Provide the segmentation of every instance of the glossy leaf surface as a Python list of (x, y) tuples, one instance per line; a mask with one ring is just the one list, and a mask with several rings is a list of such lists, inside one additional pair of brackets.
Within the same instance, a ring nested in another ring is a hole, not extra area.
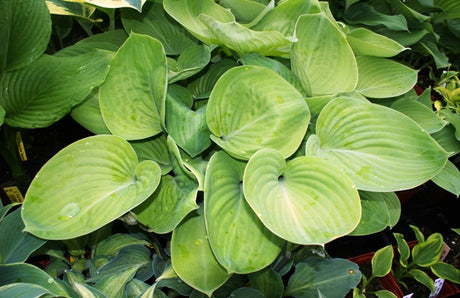
[(131, 145), (119, 137), (107, 135), (100, 135), (82, 139), (64, 148), (45, 164), (31, 183), (22, 208), (22, 215), (27, 231), (46, 239), (64, 239), (73, 238), (93, 231), (119, 217), (145, 200), (156, 188), (159, 182), (161, 173), (158, 165), (152, 161), (145, 161), (138, 163), (137, 157)]
[(389, 245), (382, 248), (377, 251), (376, 252), (372, 258), (371, 262), (372, 268), (372, 275), (378, 277), (382, 277), (388, 274), (391, 270), (394, 253), (393, 252), (393, 246)]

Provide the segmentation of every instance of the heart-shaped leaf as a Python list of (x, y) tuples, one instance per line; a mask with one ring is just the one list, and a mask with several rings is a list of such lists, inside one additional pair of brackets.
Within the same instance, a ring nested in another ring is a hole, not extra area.
[(110, 70), (104, 83), (100, 87), (99, 100), (102, 116), (109, 130), (114, 134), (130, 140), (148, 138), (161, 132), (164, 125), (165, 109), (165, 101), (167, 81), (166, 60), (163, 47), (159, 41), (149, 36), (132, 33), (116, 54), (110, 65)]
[(206, 224), (210, 244), (217, 259), (222, 266), (226, 268), (229, 273), (236, 273), (243, 274), (260, 270), (273, 262), (281, 250), (283, 241), (269, 231), (265, 227), (244, 199), (242, 187), (243, 174), (246, 164), (232, 158), (223, 151), (219, 151), (211, 157), (206, 173), (204, 194), (204, 204)]
[(2, 45), (0, 51), (0, 72), (9, 71), (23, 67), (31, 63), (43, 54), (47, 47), (51, 34), (51, 17), (44, 1), (38, 0), (5, 0), (0, 2), (0, 28), (2, 28), (0, 32), (0, 44)]
[(0, 75), (0, 103), (6, 111), (5, 123), (11, 126), (27, 128), (36, 128), (49, 126), (67, 114), (71, 108), (85, 99), (94, 87), (98, 86), (105, 80), (112, 55), (108, 51), (94, 50), (86, 54), (73, 57), (58, 57), (45, 55), (26, 67), (13, 72), (5, 72)]
[(307, 142), (307, 154), (329, 160), (343, 171), (350, 177), (360, 190), (383, 192), (395, 191), (412, 188), (421, 184), (437, 175), (444, 167), (447, 160), (447, 153), (431, 138), (429, 134), (408, 117), (401, 113), (386, 107), (349, 98), (339, 97), (328, 103), (321, 112), (317, 120), (316, 135), (311, 136)]
[(214, 256), (207, 237), (204, 217), (202, 207), (196, 211), (187, 216), (181, 224), (173, 231), (171, 243), (171, 258), (173, 269), (182, 280), (194, 288), (210, 296), (214, 291), (228, 280), (230, 276), (222, 266), (218, 262)]
[(161, 172), (160, 167), (155, 162), (147, 160), (139, 163), (135, 152), (129, 144), (120, 137), (105, 135), (99, 135), (82, 139), (64, 148), (43, 166), (30, 185), (22, 209), (22, 215), (25, 225), (25, 230), (39, 237), (46, 239), (65, 239), (74, 238), (91, 232), (119, 217), (138, 205), (150, 196), (159, 184)]
[(290, 84), (277, 74), (269, 69), (257, 66), (243, 66), (230, 69), (217, 82), (211, 94), (208, 104), (206, 115), (207, 124), (212, 134), (210, 138), (232, 156), (243, 159), (249, 159), (251, 155), (259, 149), (267, 147), (276, 149), (285, 157), (292, 155), (298, 148), (306, 132), (310, 116), (309, 110), (302, 95)]
[(301, 82), (304, 90), (311, 96), (339, 93), (353, 90), (358, 82), (358, 70), (356, 60), (343, 32), (323, 13), (318, 13), (300, 16), (296, 25), (296, 36), (298, 40), (293, 46), (291, 54), (291, 67), (293, 72)]
[(262, 149), (253, 155), (246, 166), (243, 181), (243, 189), (246, 200), (267, 228), (280, 237), (294, 243), (309, 245), (314, 244), (322, 245), (334, 239), (349, 233), (357, 226), (361, 216), (361, 208), (358, 192), (350, 179), (331, 163), (317, 158), (304, 156), (293, 159), (286, 163), (281, 154), (274, 149)]
[(178, 55), (183, 52), (186, 48), (190, 47), (196, 44), (192, 36), (189, 35), (185, 29), (176, 22), (167, 16), (161, 4), (150, 1), (145, 4), (142, 9), (142, 13), (136, 11), (131, 9), (123, 9), (122, 12), (121, 18), (123, 26), (126, 32), (132, 32), (148, 35), (160, 41), (164, 47), (166, 55)]
[(375, 98), (385, 98), (399, 96), (411, 90), (417, 81), (417, 71), (397, 62), (380, 57), (362, 56), (358, 56), (356, 59), (358, 66), (359, 77), (356, 89), (366, 97)]

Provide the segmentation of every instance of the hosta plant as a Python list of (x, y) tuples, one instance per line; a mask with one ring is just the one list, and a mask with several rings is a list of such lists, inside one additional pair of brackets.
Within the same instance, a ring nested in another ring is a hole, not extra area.
[[(21, 291), (69, 296), (75, 293), (100, 297), (129, 294), (136, 286), (141, 297), (164, 296), (166, 287), (184, 295), (215, 295), (316, 296), (339, 297), (355, 287), (362, 276), (356, 266), (347, 260), (329, 258), (323, 245), (345, 235), (367, 235), (397, 224), (400, 208), (395, 191), (413, 188), (437, 176), (445, 169), (449, 155), (424, 126), (386, 103), (409, 93), (417, 79), (417, 71), (390, 58), (407, 49), (391, 39), (368, 31), (350, 37), (347, 28), (336, 22), (326, 3), (314, 0), (258, 1), (167, 0), (161, 1), (24, 1), (2, 0), (0, 17), (6, 28), (0, 37), (9, 48), (1, 53), (0, 114), (4, 126), (31, 129), (45, 127), (68, 115), (95, 135), (77, 141), (62, 149), (43, 166), (30, 184), (15, 225), (25, 228), (10, 237), (32, 237), (36, 244), (48, 240), (36, 254), (44, 254), (81, 273), (53, 271), (54, 277), (22, 262), (34, 252), (29, 250), (19, 258), (7, 258), (0, 267), (0, 293), (7, 295)], [(50, 13), (75, 18), (89, 35), (76, 43), (60, 38), (61, 49), (55, 45), (44, 52), (49, 41)], [(124, 236), (111, 235), (110, 226), (124, 221)], [(18, 280), (21, 271), (29, 277)], [(100, 245), (111, 251), (101, 253)]]

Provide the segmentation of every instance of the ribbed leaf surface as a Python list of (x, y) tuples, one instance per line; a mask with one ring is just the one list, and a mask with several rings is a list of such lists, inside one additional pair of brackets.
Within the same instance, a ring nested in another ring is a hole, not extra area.
[(397, 42), (383, 35), (378, 34), (368, 29), (364, 28), (357, 28), (351, 30), (347, 35), (347, 39), (355, 54), (358, 55), (365, 55), (379, 57), (392, 57), (407, 49), (403, 46)]
[(448, 124), (448, 122), (444, 120), (432, 111), (433, 110), (422, 103), (418, 101), (410, 99), (400, 99), (392, 104), (392, 108), (403, 113), (415, 121), (426, 130), (430, 134), (438, 131)]

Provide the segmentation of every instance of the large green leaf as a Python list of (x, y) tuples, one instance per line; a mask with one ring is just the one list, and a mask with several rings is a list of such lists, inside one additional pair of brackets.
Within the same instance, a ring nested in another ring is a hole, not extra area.
[(168, 132), (174, 139), (180, 147), (184, 149), (191, 157), (194, 157), (208, 148), (211, 144), (210, 133), (206, 123), (206, 106), (203, 106), (193, 111), (193, 101), (192, 94), (185, 88), (178, 85), (169, 85), (166, 101), (166, 117), (167, 119), (166, 128)]
[(294, 73), (301, 82), (304, 89), (308, 95), (312, 96), (336, 93), (350, 91), (354, 89), (358, 80), (358, 70), (355, 57), (351, 48), (347, 41), (343, 32), (323, 13), (304, 15), (299, 18), (296, 25), (296, 35), (298, 40), (294, 45), (291, 54), (291, 67)]
[(213, 33), (217, 43), (235, 51), (241, 55), (253, 52), (263, 55), (280, 56), (288, 56), (291, 44), (293, 40), (286, 37), (281, 33), (277, 31), (258, 31), (252, 30), (234, 21), (230, 22), (221, 22), (210, 16), (203, 14), (198, 17), (209, 29)]
[(46, 49), (51, 35), (51, 17), (44, 1), (40, 0), (4, 0), (0, 2), (0, 41), (0, 72), (13, 70), (23, 67), (32, 62), (42, 55)]
[(99, 88), (94, 88), (84, 101), (74, 107), (73, 108), (70, 113), (71, 117), (82, 126), (88, 130), (95, 134), (111, 134), (105, 123), (102, 117), (99, 104)]
[(141, 13), (131, 9), (126, 9), (122, 10), (121, 18), (124, 29), (128, 32), (132, 31), (141, 34), (146, 34), (160, 41), (164, 47), (166, 55), (177, 55), (183, 52), (187, 48), (194, 45), (195, 43), (194, 39), (187, 33), (185, 29), (176, 22), (167, 16), (161, 4), (150, 1), (144, 5)]
[(75, 296), (76, 293), (69, 287), (61, 281), (52, 277), (44, 271), (33, 265), (25, 263), (12, 263), (10, 264), (4, 264), (0, 265), (0, 287), (9, 284), (20, 283), (33, 284), (45, 289), (53, 295), (57, 296), (70, 297)]
[(177, 61), (171, 58), (168, 58), (168, 81), (170, 84), (188, 78), (197, 73), (201, 70), (209, 63), (211, 56), (210, 57), (211, 50), (208, 46), (204, 45), (192, 45), (184, 50), (178, 57)]
[(173, 269), (182, 280), (194, 288), (210, 296), (213, 292), (225, 282), (230, 276), (222, 266), (218, 262), (215, 258), (207, 238), (204, 216), (202, 208), (199, 208), (198, 213), (194, 212), (187, 216), (181, 224), (173, 231), (171, 243), (171, 258)]
[(267, 228), (280, 237), (294, 243), (303, 244), (318, 244), (322, 245), (334, 239), (347, 234), (354, 230), (358, 224), (361, 216), (361, 207), (358, 193), (352, 181), (331, 163), (314, 157), (298, 157), (286, 163), (281, 154), (274, 149), (262, 149), (253, 155), (246, 166), (243, 181), (243, 191), (248, 203)]
[(341, 97), (333, 100), (324, 107), (318, 118), (316, 128), (316, 135), (311, 136), (307, 143), (307, 155), (312, 155), (329, 160), (346, 173), (361, 190), (385, 192), (407, 189), (417, 186), (434, 177), (443, 169), (447, 159), (447, 153), (431, 138), (429, 134), (408, 117), (401, 113), (386, 107), (349, 98)]
[(417, 81), (417, 71), (397, 62), (380, 57), (362, 56), (358, 56), (357, 58), (359, 77), (356, 89), (366, 97), (377, 98), (385, 98), (399, 96), (411, 90)]
[(98, 282), (93, 287), (98, 290), (104, 294), (108, 297), (113, 298), (122, 298), (126, 297), (125, 294), (125, 287), (127, 283), (131, 281), (134, 277), (137, 270), (134, 266), (133, 268), (129, 268), (123, 271), (118, 272)]
[(369, 235), (383, 230), (387, 227), (392, 228), (399, 220), (401, 212), (401, 207), (399, 199), (395, 193), (388, 193), (370, 192), (360, 191), (362, 211), (362, 216), (359, 224), (356, 228), (350, 235)]
[(362, 2), (361, 3), (357, 3), (348, 8), (345, 12), (345, 18), (347, 23), (354, 24), (362, 24), (370, 26), (384, 26), (389, 29), (396, 31), (408, 31), (407, 20), (401, 15), (391, 15), (382, 13), (376, 10), (372, 5)]
[(185, 28), (193, 35), (208, 45), (214, 44), (218, 43), (211, 29), (200, 20), (199, 16), (203, 14), (213, 18), (217, 21), (222, 22), (231, 22), (235, 20), (234, 15), (228, 10), (218, 4), (213, 0), (198, 0), (194, 1), (184, 0), (164, 0), (163, 3), (165, 11)]
[(2, 235), (2, 240), (0, 244), (0, 263), (2, 264), (18, 262), (23, 262), (36, 250), (45, 244), (45, 240), (36, 237), (26, 232), (23, 232), (24, 225), (21, 218), (20, 209), (17, 209), (0, 221), (0, 235)]
[(258, 271), (273, 262), (281, 250), (283, 241), (269, 231), (265, 227), (244, 199), (242, 184), (245, 163), (234, 159), (221, 150), (212, 156), (206, 172), (204, 194), (204, 204), (206, 225), (210, 244), (217, 259), (222, 266), (226, 268), (229, 273), (236, 273), (243, 274)]
[(46, 127), (60, 119), (68, 113), (72, 107), (84, 100), (93, 88), (99, 86), (104, 80), (109, 70), (108, 66), (112, 55), (108, 51), (94, 50), (92, 52), (74, 57), (57, 57), (45, 55), (33, 63), (19, 70), (0, 74), (0, 103), (6, 111), (5, 123), (11, 126), (30, 128)]
[(297, 149), (305, 135), (310, 117), (309, 110), (302, 95), (291, 85), (276, 73), (266, 68), (255, 66), (243, 66), (230, 69), (217, 82), (211, 94), (208, 104), (206, 115), (207, 124), (212, 134), (211, 139), (231, 155), (243, 159), (249, 159), (251, 155), (259, 149), (267, 147), (277, 149), (285, 157), (292, 155)]
[(452, 193), (458, 197), (460, 194), (460, 172), (456, 165), (449, 161), (448, 161), (445, 167), (439, 174), (432, 178), (432, 181), (441, 187), (447, 190)]
[(368, 29), (364, 28), (356, 28), (351, 30), (347, 35), (347, 39), (355, 54), (358, 55), (364, 55), (380, 57), (391, 57), (396, 55), (403, 51), (408, 49), (397, 42), (383, 35), (378, 34)]
[(119, 137), (107, 135), (99, 135), (82, 139), (64, 148), (43, 166), (30, 185), (22, 209), (22, 215), (26, 228), (24, 229), (44, 239), (64, 239), (73, 238), (93, 231), (119, 217), (145, 200), (156, 188), (160, 180), (161, 171), (157, 163), (148, 160), (138, 163), (136, 153), (129, 144)]
[[(312, 258), (305, 262), (301, 262), (296, 265), (296, 269), (289, 280), (284, 296), (305, 297), (343, 297), (361, 281), (361, 274), (357, 265), (350, 261), (343, 259), (322, 259)], [(319, 290), (323, 296), (317, 296)]]
[(42, 297), (46, 295), (46, 294), (53, 295), (50, 291), (41, 286), (29, 283), (23, 283), (17, 282), (19, 283), (13, 283), (6, 285), (0, 287), (0, 296), (3, 297)]
[(120, 48), (110, 64), (110, 70), (104, 83), (100, 87), (99, 100), (103, 118), (108, 128), (113, 134), (121, 136), (126, 139), (141, 139), (153, 136), (161, 132), (164, 125), (166, 87), (167, 81), (166, 60), (163, 48), (160, 42), (148, 36), (133, 33)]

